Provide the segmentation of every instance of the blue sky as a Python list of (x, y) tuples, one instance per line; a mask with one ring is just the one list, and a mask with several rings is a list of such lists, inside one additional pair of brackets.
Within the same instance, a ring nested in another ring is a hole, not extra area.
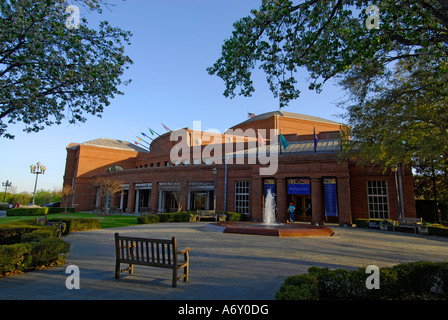
[[(260, 6), (262, 0), (177, 0), (165, 1), (143, 0), (110, 0), (116, 6), (103, 10), (102, 16), (81, 12), (87, 19), (90, 26), (95, 27), (99, 20), (107, 20), (113, 25), (132, 32), (131, 46), (126, 47), (126, 52), (135, 63), (124, 74), (124, 79), (133, 79), (130, 85), (121, 87), (124, 96), (117, 96), (104, 111), (101, 118), (88, 115), (85, 123), (71, 125), (65, 120), (61, 125), (48, 127), (41, 132), (29, 134), (22, 132), (24, 126), (19, 123), (10, 127), (9, 131), (16, 136), (14, 141), (0, 137), (0, 179), (2, 183), (9, 179), (19, 192), (24, 191), (33, 192), (35, 176), (30, 173), (29, 166), (39, 161), (47, 167), (45, 175), (39, 175), (38, 189), (62, 189), (67, 145), (73, 142), (79, 143), (100, 138), (118, 139), (133, 142), (141, 131), (147, 132), (148, 127), (162, 133), (166, 132), (161, 123), (172, 129), (193, 126), (193, 121), (202, 121), (202, 130), (215, 129), (223, 132), (228, 128), (247, 119), (248, 112), (257, 114), (278, 110), (278, 100), (274, 98), (266, 83), (264, 74), (259, 71), (254, 72), (255, 92), (252, 97), (237, 97), (230, 99), (223, 97), (224, 82), (216, 76), (209, 75), (205, 70), (219, 58), (224, 40), (230, 37), (233, 30), (233, 23), (239, 19), (250, 14), (250, 10)], [(308, 74), (304, 71), (297, 78), (303, 95), (282, 110), (321, 117), (338, 122), (342, 121), (337, 115), (343, 111), (335, 105), (343, 96), (344, 92), (333, 83), (327, 83), (320, 94), (309, 91), (306, 81)]]

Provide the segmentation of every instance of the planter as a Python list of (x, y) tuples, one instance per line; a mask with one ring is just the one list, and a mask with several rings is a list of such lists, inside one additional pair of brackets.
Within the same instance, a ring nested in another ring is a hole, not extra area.
[(429, 235), (428, 234), (428, 230), (429, 230), (428, 226), (418, 226), (418, 230), (419, 234)]

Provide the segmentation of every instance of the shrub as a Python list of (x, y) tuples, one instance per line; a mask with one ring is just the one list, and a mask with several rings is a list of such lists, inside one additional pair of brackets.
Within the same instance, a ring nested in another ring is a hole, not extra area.
[[(59, 213), (65, 212), (65, 208), (63, 207), (49, 207), (49, 209), (48, 214)], [(75, 208), (73, 207), (68, 207), (67, 210), (67, 212), (71, 212), (71, 213), (75, 212)]]
[(45, 215), (49, 212), (49, 208), (47, 207), (30, 208), (24, 207), (21, 207), (17, 208), (8, 209), (5, 214), (8, 216), (36, 216)]
[(247, 221), (247, 216), (246, 214), (242, 214), (233, 212), (226, 212), (228, 222), (229, 221)]
[(160, 221), (160, 217), (158, 215), (154, 214), (146, 214), (138, 217), (137, 220), (138, 224), (148, 224), (157, 223)]
[(32, 245), (28, 243), (23, 244), (17, 243), (18, 244), (6, 245), (0, 245), (0, 276), (21, 272), (29, 268), (30, 262), (30, 257), (29, 253), (31, 252)]
[(20, 225), (5, 224), (0, 226), (0, 245), (5, 245), (19, 243), (21, 240), (23, 234), (29, 233), (43, 228), (44, 227), (28, 225), (24, 224)]
[(47, 238), (35, 242), (31, 242), (32, 246), (31, 255), (32, 258), (31, 267), (37, 268), (36, 267), (46, 266), (54, 264), (60, 264), (65, 261), (66, 255), (69, 251), (70, 247), (70, 243), (58, 238)]
[(328, 299), (389, 299), (411, 300), (420, 299), (446, 299), (448, 295), (448, 262), (439, 263), (419, 261), (410, 263), (402, 264), (389, 268), (380, 268), (380, 289), (367, 289), (365, 282), (369, 274), (365, 274), (365, 269), (349, 270), (341, 269), (333, 270), (326, 268), (313, 267), (308, 270), (308, 274), (298, 275), (287, 277), (275, 295), (277, 300)]
[(159, 221), (162, 222), (189, 222), (190, 217), (190, 213), (188, 213), (184, 211), (184, 212), (163, 213), (159, 213), (158, 215), (160, 219)]
[(40, 227), (41, 229), (33, 232), (22, 234), (21, 239), (26, 242), (7, 245), (0, 245), (0, 277), (28, 271), (38, 268), (64, 263), (71, 244), (61, 239), (55, 238), (53, 230), (46, 227)]
[(49, 222), (63, 222), (65, 225), (65, 229), (63, 229), (62, 235), (68, 235), (70, 232), (75, 231), (84, 231), (89, 230), (100, 229), (101, 227), (101, 223), (99, 219), (93, 218), (56, 218), (52, 219), (48, 219)]
[(285, 279), (284, 283), (276, 293), (275, 298), (277, 300), (295, 300), (299, 299), (306, 300), (316, 300), (319, 298), (318, 281), (316, 277), (308, 274), (299, 275), (291, 276)]

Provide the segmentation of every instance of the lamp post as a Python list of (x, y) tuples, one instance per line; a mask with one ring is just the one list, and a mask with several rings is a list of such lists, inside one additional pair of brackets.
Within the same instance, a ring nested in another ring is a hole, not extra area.
[(10, 180), (5, 181), (7, 182), (2, 182), (2, 186), (5, 187), (4, 203), (6, 203), (6, 200), (7, 188), (11, 186), (12, 184), (13, 183), (8, 181)]
[(213, 188), (214, 192), (214, 208), (212, 209), (216, 210), (216, 175), (218, 170), (216, 169), (218, 168), (213, 168), (212, 171), (214, 178), (214, 190)]
[(398, 187), (398, 176), (397, 178), (398, 167), (397, 165), (393, 165), (391, 168), (392, 172), (394, 172), (395, 180), (396, 199), (397, 203), (397, 208), (398, 218), (401, 218), (401, 214), (400, 199)]
[(36, 175), (36, 177), (34, 191), (32, 202), (32, 206), (33, 205), (35, 204), (36, 186), (37, 188), (38, 175), (40, 174), (44, 174), (46, 169), (46, 167), (39, 162), (38, 161), (36, 165), (30, 165), (30, 169), (31, 173)]

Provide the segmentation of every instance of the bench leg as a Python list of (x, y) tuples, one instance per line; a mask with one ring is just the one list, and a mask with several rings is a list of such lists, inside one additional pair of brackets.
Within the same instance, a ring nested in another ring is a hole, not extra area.
[(117, 259), (115, 269), (115, 279), (119, 279), (120, 271), (120, 263)]
[(175, 287), (173, 288), (177, 287), (177, 268), (176, 265), (173, 269), (173, 276), (172, 283), (172, 287)]

